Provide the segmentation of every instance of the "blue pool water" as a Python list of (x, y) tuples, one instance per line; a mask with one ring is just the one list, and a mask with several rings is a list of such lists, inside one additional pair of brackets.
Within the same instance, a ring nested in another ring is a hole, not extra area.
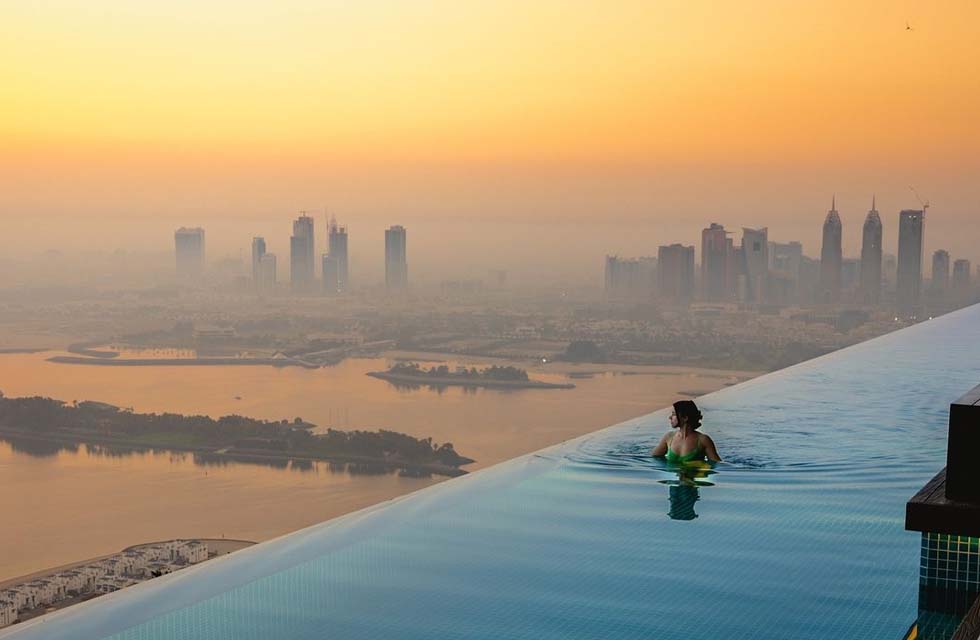
[(904, 502), (944, 465), (948, 404), (980, 381), (980, 306), (975, 306), (702, 398), (705, 426), (728, 461), (703, 478), (683, 478), (645, 454), (668, 426), (664, 410), (586, 436), (82, 605), (9, 631), (15, 638), (146, 640), (445, 638), (483, 639), (656, 638), (899, 638), (916, 616), (920, 535), (903, 531)]

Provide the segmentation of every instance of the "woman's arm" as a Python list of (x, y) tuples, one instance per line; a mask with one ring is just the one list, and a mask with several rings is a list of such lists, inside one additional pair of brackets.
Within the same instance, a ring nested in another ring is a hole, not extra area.
[(670, 433), (666, 433), (660, 440), (658, 444), (654, 447), (651, 453), (651, 456), (656, 457), (662, 457), (666, 456)]
[(716, 462), (721, 462), (722, 460), (717, 451), (714, 443), (710, 436), (702, 434), (704, 450), (709, 461)]

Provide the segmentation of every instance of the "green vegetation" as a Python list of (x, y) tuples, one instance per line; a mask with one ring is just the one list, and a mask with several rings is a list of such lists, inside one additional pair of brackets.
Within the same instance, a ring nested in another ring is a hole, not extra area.
[(99, 402), (76, 402), (70, 404), (46, 397), (7, 398), (0, 394), (0, 429), (15, 430), (18, 434), (111, 444), (211, 451), (249, 452), (262, 455), (379, 462), (402, 467), (426, 467), (433, 471), (454, 470), (473, 461), (457, 454), (451, 443), (437, 444), (430, 438), (421, 439), (392, 431), (341, 431), (330, 429), (324, 434), (310, 433), (311, 425), (297, 418), (293, 421), (266, 421), (235, 415), (214, 419), (207, 416), (186, 416), (178, 414), (140, 414)]
[(399, 363), (389, 369), (387, 373), (396, 375), (418, 377), (423, 379), (427, 378), (496, 381), (510, 381), (521, 382), (530, 380), (525, 370), (509, 366), (492, 366), (484, 369), (470, 368), (461, 368), (454, 372), (445, 365), (436, 366), (426, 369), (415, 363)]
[(572, 362), (586, 362), (601, 363), (606, 362), (607, 355), (595, 342), (587, 340), (577, 340), (569, 343), (564, 353), (559, 355), (559, 359)]

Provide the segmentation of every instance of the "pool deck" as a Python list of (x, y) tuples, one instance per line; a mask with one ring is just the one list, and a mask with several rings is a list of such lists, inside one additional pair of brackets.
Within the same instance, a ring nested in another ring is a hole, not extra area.
[[(947, 451), (947, 465), (906, 503), (906, 530), (955, 536), (980, 537), (980, 487), (974, 477), (974, 456), (980, 445), (980, 384), (950, 405)], [(976, 598), (969, 608), (950, 640), (976, 640), (980, 635), (980, 598)]]
[(905, 530), (975, 537), (980, 537), (980, 484), (975, 481), (975, 456), (980, 447), (980, 385), (979, 384), (950, 405), (947, 444), (947, 465), (907, 502)]
[(907, 502), (905, 528), (911, 531), (927, 532), (976, 537), (980, 536), (980, 504), (970, 502), (951, 500), (946, 496), (947, 471), (945, 467)]

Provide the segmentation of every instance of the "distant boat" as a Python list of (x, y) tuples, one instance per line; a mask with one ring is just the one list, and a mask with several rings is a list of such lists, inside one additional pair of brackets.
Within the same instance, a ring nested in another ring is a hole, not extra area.
[(234, 399), (236, 400), (240, 400), (243, 398), (240, 396), (234, 396)]

